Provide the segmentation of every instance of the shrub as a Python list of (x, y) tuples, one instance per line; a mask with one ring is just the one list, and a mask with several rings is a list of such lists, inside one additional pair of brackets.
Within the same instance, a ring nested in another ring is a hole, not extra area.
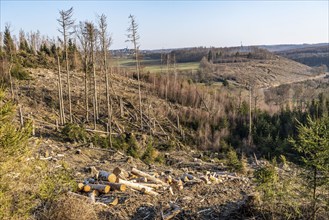
[(135, 134), (132, 134), (127, 138), (126, 139), (128, 147), (126, 151), (127, 155), (131, 156), (135, 158), (140, 158), (140, 148), (136, 139), (134, 135)]
[(15, 64), (11, 70), (11, 73), (12, 77), (13, 77), (19, 80), (27, 80), (31, 79), (29, 72), (26, 71), (21, 65), (17, 64), (16, 65)]
[(71, 191), (75, 191), (77, 187), (72, 175), (71, 171), (67, 169), (66, 168), (65, 164), (62, 164), (62, 169), (57, 170), (50, 175), (45, 176), (39, 186), (38, 194), (41, 199), (47, 201), (54, 200), (64, 192), (71, 190)]
[(242, 172), (243, 170), (243, 165), (241, 161), (240, 161), (236, 152), (234, 149), (232, 149), (228, 151), (227, 156), (227, 164), (231, 170), (231, 171)]
[(4, 100), (4, 92), (0, 89), (0, 178), (0, 219), (33, 219), (33, 211), (37, 206), (45, 200), (50, 200), (64, 191), (73, 187), (72, 182), (72, 178), (67, 169), (59, 170), (50, 173), (46, 162), (35, 159), (35, 142), (29, 142), (29, 138), (31, 131), (31, 125), (28, 121), (23, 128), (17, 128), (13, 122), (16, 113), (14, 105), (10, 102)]
[(67, 123), (62, 130), (62, 133), (65, 140), (72, 142), (85, 142), (88, 140), (88, 136), (87, 133), (84, 128), (79, 126), (79, 125), (68, 123)]
[(91, 137), (91, 141), (93, 144), (93, 145), (98, 147), (105, 148), (109, 147), (109, 139), (108, 135), (107, 137), (100, 136), (99, 134), (96, 134)]
[(153, 143), (151, 140), (148, 144), (147, 148), (146, 149), (141, 158), (145, 163), (149, 164), (153, 163), (158, 156), (159, 154), (157, 150), (153, 147)]

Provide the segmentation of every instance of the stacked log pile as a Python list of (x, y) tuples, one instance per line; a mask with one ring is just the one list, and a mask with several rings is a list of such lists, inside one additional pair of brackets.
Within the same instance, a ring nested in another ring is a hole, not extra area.
[[(100, 172), (93, 167), (91, 169), (91, 177), (84, 179), (84, 181), (78, 183), (78, 190), (79, 194), (75, 193), (70, 193), (82, 197), (89, 198), (90, 203), (106, 205), (116, 205), (125, 201), (118, 201), (122, 195), (127, 194), (126, 190), (134, 191), (153, 196), (160, 196), (158, 195), (169, 193), (173, 195), (184, 189), (186, 187), (196, 184), (219, 184), (227, 180), (248, 182), (248, 178), (238, 176), (234, 173), (222, 172), (206, 172), (202, 175), (194, 173), (185, 173), (179, 176), (168, 172), (163, 172), (159, 174), (155, 172), (151, 173), (144, 172), (133, 167), (129, 172), (121, 168), (117, 167), (111, 172), (101, 170)], [(174, 210), (173, 213), (177, 214), (181, 209), (173, 204), (169, 210)], [(171, 214), (166, 213), (171, 216), (172, 212)]]

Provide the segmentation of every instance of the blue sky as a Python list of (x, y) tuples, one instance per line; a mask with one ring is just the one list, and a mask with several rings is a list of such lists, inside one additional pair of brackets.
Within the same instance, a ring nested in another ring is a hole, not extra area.
[(57, 20), (59, 10), (74, 7), (74, 17), (77, 22), (87, 20), (96, 21), (96, 15), (104, 13), (108, 17), (109, 29), (113, 38), (112, 50), (132, 46), (125, 41), (129, 14), (135, 15), (139, 24), (139, 29), (141, 49), (154, 49), (199, 46), (214, 46), (218, 47), (227, 46), (247, 45), (303, 43), (312, 43), (329, 42), (329, 1), (203, 1), (71, 1), (48, 1), (44, 0), (30, 1), (1, 0), (1, 31), (3, 31), (5, 23), (10, 22), (14, 35), (22, 28), (24, 31), (39, 30), (42, 34), (54, 37), (59, 36)]

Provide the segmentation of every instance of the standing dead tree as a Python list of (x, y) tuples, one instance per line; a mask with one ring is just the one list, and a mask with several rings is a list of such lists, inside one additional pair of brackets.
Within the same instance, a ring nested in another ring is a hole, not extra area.
[(75, 32), (73, 31), (69, 31), (73, 28), (74, 22), (73, 18), (72, 20), (73, 11), (73, 7), (69, 8), (71, 9), (65, 10), (59, 10), (60, 18), (56, 20), (59, 22), (60, 27), (58, 30), (63, 36), (64, 49), (65, 53), (66, 67), (67, 76), (68, 92), (69, 112), (70, 122), (72, 122), (72, 108), (71, 104), (70, 79), (69, 67), (68, 54), (67, 42), (70, 35), (71, 35)]
[(111, 136), (112, 130), (112, 115), (111, 106), (112, 104), (110, 99), (109, 88), (108, 64), (107, 60), (108, 56), (107, 57), (109, 47), (111, 43), (111, 39), (108, 35), (107, 30), (107, 24), (106, 17), (103, 13), (99, 18), (99, 23), (98, 21), (99, 29), (99, 36), (101, 45), (102, 53), (102, 60), (104, 73), (105, 77), (106, 87), (106, 103), (107, 107), (108, 123), (109, 129), (110, 145), (112, 148), (112, 140)]
[(88, 58), (89, 60), (88, 51), (88, 35), (86, 26), (86, 22), (80, 22), (78, 28), (76, 32), (82, 48), (83, 52), (83, 67), (85, 74), (84, 85), (85, 83), (85, 119), (87, 123), (89, 120), (89, 108), (88, 89)]
[(57, 59), (58, 73), (58, 94), (59, 102), (60, 118), (60, 122), (62, 125), (66, 123), (65, 116), (64, 106), (63, 99), (62, 85), (61, 72), (60, 55), (60, 48), (59, 45), (56, 49), (56, 53), (55, 55)]
[(95, 61), (95, 57), (96, 37), (97, 31), (93, 22), (86, 22), (86, 28), (88, 41), (89, 49), (91, 60), (92, 67), (93, 71), (94, 89), (93, 105), (94, 113), (94, 128), (96, 131), (96, 123), (99, 118), (99, 116), (98, 112), (99, 112), (98, 108), (97, 89), (96, 69)]
[(140, 114), (140, 128), (143, 129), (143, 121), (142, 102), (141, 97), (140, 78), (140, 72), (139, 53), (139, 45), (138, 41), (140, 38), (139, 34), (138, 33), (138, 24), (136, 23), (135, 16), (134, 16), (130, 14), (128, 18), (130, 19), (130, 24), (127, 30), (128, 34), (127, 36), (128, 38), (127, 42), (132, 42), (134, 47), (135, 56), (136, 64), (136, 68), (138, 83), (139, 100)]

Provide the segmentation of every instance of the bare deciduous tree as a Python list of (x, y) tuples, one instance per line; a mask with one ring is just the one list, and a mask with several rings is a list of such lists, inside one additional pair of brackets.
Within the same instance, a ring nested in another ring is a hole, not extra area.
[(142, 104), (141, 98), (140, 79), (140, 72), (139, 53), (139, 45), (138, 41), (140, 38), (139, 34), (138, 33), (138, 24), (136, 23), (135, 16), (134, 16), (130, 14), (128, 18), (130, 19), (130, 24), (127, 30), (128, 34), (127, 36), (128, 38), (127, 42), (128, 41), (133, 43), (135, 55), (136, 64), (136, 68), (138, 83), (139, 98), (140, 116), (140, 122), (141, 130), (143, 127), (143, 122), (142, 117), (143, 119)]
[(64, 49), (65, 53), (66, 67), (67, 77), (68, 91), (69, 111), (70, 122), (72, 122), (73, 118), (72, 117), (71, 95), (70, 89), (70, 78), (69, 67), (68, 54), (67, 43), (69, 36), (73, 34), (75, 32), (73, 31), (69, 31), (73, 28), (74, 22), (73, 18), (72, 20), (73, 11), (73, 7), (69, 8), (71, 9), (65, 10), (59, 10), (60, 18), (56, 20), (59, 22), (60, 27), (58, 30), (63, 36)]

